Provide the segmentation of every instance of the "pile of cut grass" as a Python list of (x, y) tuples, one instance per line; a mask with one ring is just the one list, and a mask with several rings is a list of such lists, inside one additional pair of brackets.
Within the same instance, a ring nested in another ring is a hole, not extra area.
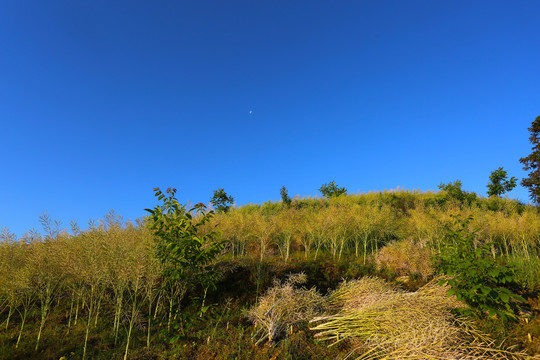
[(270, 342), (275, 342), (283, 338), (288, 331), (292, 333), (292, 326), (303, 321), (307, 321), (317, 315), (321, 314), (324, 310), (324, 298), (317, 292), (315, 288), (308, 289), (294, 287), (307, 281), (304, 273), (290, 275), (287, 280), (283, 282), (275, 281), (273, 286), (258, 300), (257, 305), (249, 311), (248, 316), (258, 329), (254, 336), (256, 345), (266, 340)]
[(464, 306), (456, 298), (447, 296), (447, 288), (438, 285), (438, 281), (432, 281), (413, 293), (404, 292), (377, 278), (366, 277), (345, 283), (328, 296), (329, 307), (335, 314), (315, 318), (310, 321), (316, 324), (311, 330), (316, 331), (315, 338), (332, 341), (331, 346), (344, 341), (349, 341), (354, 350), (349, 354), (359, 359), (472, 359), (529, 359), (527, 355), (495, 346), (494, 341), (474, 328), (468, 320), (454, 315), (452, 310)]

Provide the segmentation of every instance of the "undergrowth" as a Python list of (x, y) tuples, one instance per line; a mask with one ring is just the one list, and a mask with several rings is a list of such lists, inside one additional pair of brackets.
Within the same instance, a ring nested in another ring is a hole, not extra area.
[[(17, 242), (4, 230), (0, 247), (0, 359), (120, 359), (125, 356), (131, 359), (316, 359), (343, 358), (359, 346), (358, 340), (344, 340), (329, 348), (328, 343), (316, 338), (306, 319), (322, 309), (306, 309), (302, 316), (287, 320), (278, 335), (262, 321), (257, 327), (246, 314), (276, 289), (289, 290), (293, 304), (297, 295), (327, 298), (346, 280), (350, 282), (369, 276), (383, 279), (400, 295), (417, 292), (436, 275), (429, 257), (443, 253), (449, 241), (444, 228), (453, 222), (453, 215), (463, 219), (472, 216), (467, 231), (475, 230), (472, 244), (483, 260), (493, 259), (512, 270), (516, 281), (512, 290), (527, 301), (527, 305), (512, 309), (518, 321), (512, 322), (478, 314), (468, 314), (475, 327), (489, 334), (497, 344), (515, 345), (531, 354), (538, 353), (540, 330), (538, 319), (538, 293), (540, 281), (540, 217), (536, 209), (508, 199), (471, 198), (465, 203), (446, 192), (426, 193), (403, 191), (382, 192), (332, 197), (328, 199), (307, 198), (245, 206), (222, 212), (192, 232), (186, 247), (179, 247), (173, 262), (182, 261), (184, 249), (192, 249), (190, 244), (212, 238), (226, 247), (212, 250), (212, 256), (195, 267), (185, 285), (166, 280), (156, 249), (156, 238), (145, 222), (124, 223), (113, 212), (83, 233), (75, 225), (71, 235), (49, 222), (44, 237), (32, 231)], [(305, 273), (305, 284), (287, 283), (290, 274)], [(200, 218), (195, 215), (183, 224), (198, 224)], [(186, 281), (181, 273), (176, 272), (177, 280)], [(205, 253), (207, 245), (201, 244), (199, 253)], [(267, 333), (256, 332), (264, 325)], [(170, 238), (171, 247), (178, 239)], [(179, 269), (186, 270), (185, 262)]]

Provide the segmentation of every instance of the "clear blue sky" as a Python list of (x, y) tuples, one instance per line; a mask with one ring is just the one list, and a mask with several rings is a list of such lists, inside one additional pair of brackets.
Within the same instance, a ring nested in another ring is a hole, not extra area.
[[(175, 186), (182, 201), (208, 202), (213, 190), (222, 187), (241, 204), (278, 200), (282, 184), (293, 194), (317, 196), (320, 185), (332, 180), (354, 192), (397, 188), (435, 190), (440, 183), (461, 179), (465, 189), (485, 195), (490, 172), (500, 166), (519, 179), (526, 175), (518, 160), (530, 153), (527, 128), (540, 112), (540, 1), (195, 1), (44, 1), (4, 0), (0, 2), (0, 225), (20, 235), (31, 227), (39, 228), (38, 216), (45, 212), (67, 225), (74, 219), (84, 228), (87, 220), (100, 218), (112, 208), (129, 220), (144, 215), (143, 208), (156, 205), (151, 188)], [(527, 202), (529, 193), (519, 186), (509, 196)]]

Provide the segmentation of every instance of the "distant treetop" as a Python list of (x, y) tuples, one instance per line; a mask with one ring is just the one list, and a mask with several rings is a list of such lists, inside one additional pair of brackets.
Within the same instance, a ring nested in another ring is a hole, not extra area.
[(336, 197), (347, 193), (347, 189), (344, 187), (338, 187), (335, 182), (336, 181), (332, 181), (327, 184), (323, 184), (319, 190), (323, 196), (323, 197), (327, 198)]

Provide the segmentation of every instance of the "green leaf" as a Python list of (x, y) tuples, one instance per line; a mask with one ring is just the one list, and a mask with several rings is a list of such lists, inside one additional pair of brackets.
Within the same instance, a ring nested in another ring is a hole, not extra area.
[(483, 295), (488, 295), (490, 293), (491, 289), (489, 287), (482, 285), (481, 284), (480, 289)]
[(499, 270), (495, 268), (491, 270), (491, 272), (490, 270), (488, 274), (493, 277), (497, 277), (499, 274)]

